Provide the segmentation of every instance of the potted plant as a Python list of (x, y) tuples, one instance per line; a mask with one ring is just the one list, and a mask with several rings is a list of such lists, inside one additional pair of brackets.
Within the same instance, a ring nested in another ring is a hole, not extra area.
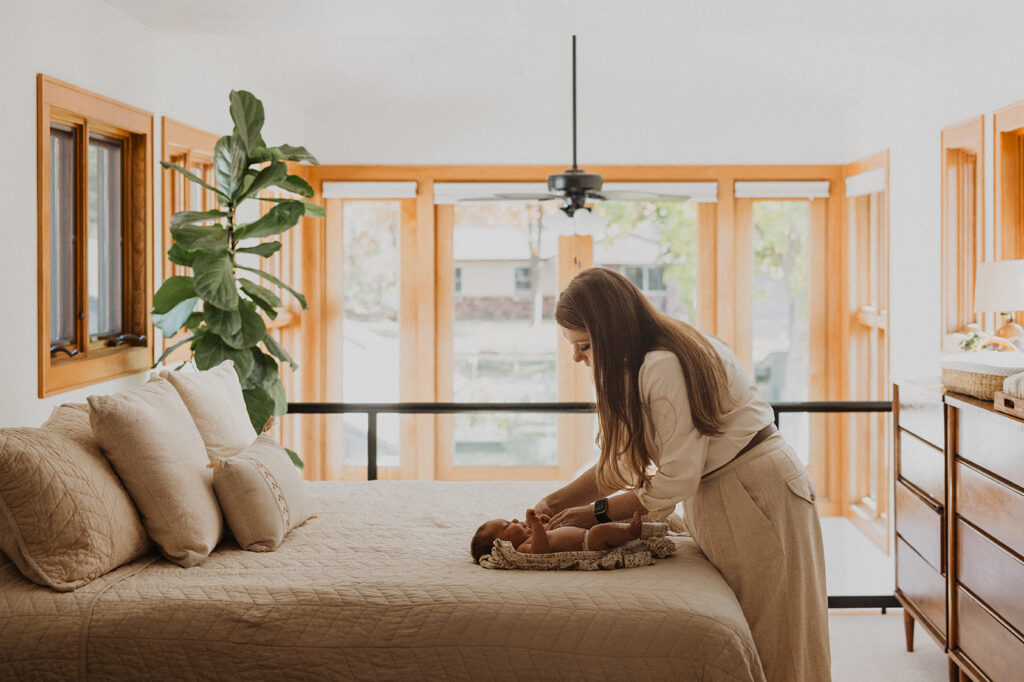
[[(286, 413), (287, 401), (278, 368), (278, 360), (298, 368), (291, 356), (268, 332), (264, 318), (275, 319), (282, 302), (277, 294), (258, 283), (259, 277), (288, 292), (304, 309), (308, 306), (302, 294), (268, 272), (235, 262), (239, 253), (268, 258), (281, 248), (281, 241), (256, 242), (262, 238), (280, 235), (295, 226), (303, 215), (323, 218), (324, 208), (303, 198), (271, 198), (258, 196), (261, 191), (274, 186), (301, 197), (313, 197), (312, 187), (301, 177), (288, 173), (286, 161), (319, 163), (305, 148), (286, 145), (270, 148), (261, 137), (264, 115), (263, 103), (247, 91), (230, 92), (230, 113), (235, 126), (232, 134), (219, 138), (214, 149), (215, 187), (182, 166), (162, 161), (161, 165), (214, 192), (219, 208), (207, 211), (184, 211), (173, 214), (170, 231), (173, 241), (167, 256), (173, 263), (191, 268), (193, 275), (168, 277), (153, 297), (153, 322), (168, 339), (184, 328), (190, 335), (169, 347), (157, 361), (158, 365), (176, 348), (190, 343), (190, 358), (201, 371), (231, 358), (240, 381), (249, 417), (255, 430), (260, 433), (271, 418)], [(272, 207), (259, 219), (242, 225), (235, 220), (239, 206), (249, 200), (274, 202)], [(297, 466), (303, 466), (296, 452), (288, 451)]]

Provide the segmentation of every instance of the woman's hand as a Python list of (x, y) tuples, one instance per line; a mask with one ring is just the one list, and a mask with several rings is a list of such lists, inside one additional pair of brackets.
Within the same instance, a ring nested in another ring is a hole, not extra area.
[(534, 507), (534, 509), (538, 515), (551, 517), (559, 511), (549, 500), (550, 495), (537, 503)]
[(552, 530), (562, 526), (570, 526), (584, 528), (589, 528), (597, 524), (597, 520), (594, 513), (592, 504), (583, 506), (571, 507), (555, 514), (551, 519), (548, 525), (548, 530)]

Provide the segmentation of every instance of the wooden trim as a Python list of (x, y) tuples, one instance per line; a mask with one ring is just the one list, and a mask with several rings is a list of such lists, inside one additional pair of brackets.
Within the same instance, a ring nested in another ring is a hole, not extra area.
[(717, 216), (717, 205), (709, 203), (700, 203), (698, 207), (698, 286), (697, 327), (712, 334), (720, 335), (718, 328), (718, 310), (716, 306), (718, 281)]
[[(985, 257), (984, 215), (984, 116), (979, 116), (941, 130), (941, 206), (940, 210), (941, 228), (942, 277), (940, 319), (941, 347), (946, 353), (959, 350), (953, 334), (963, 330), (966, 324), (980, 319), (973, 312), (974, 280), (977, 266)], [(969, 206), (963, 200), (967, 188), (973, 184), (973, 200)], [(966, 177), (973, 159), (973, 173), (971, 178)]]
[(993, 114), (993, 130), (995, 181), (994, 260), (1024, 259), (1024, 170), (1024, 151), (1022, 141), (1024, 137), (1024, 100), (998, 110)]
[[(37, 180), (38, 396), (42, 398), (75, 388), (142, 371), (151, 365), (153, 356), (153, 328), (148, 314), (152, 291), (152, 194), (153, 116), (147, 112), (38, 73), (37, 78)], [(126, 140), (122, 155), (124, 260), (126, 272), (123, 282), (124, 298), (124, 330), (147, 336), (146, 346), (109, 349), (102, 346), (90, 346), (88, 335), (87, 267), (86, 254), (88, 214), (86, 184), (88, 180), (87, 165), (90, 128)], [(78, 356), (67, 358), (50, 358), (50, 284), (49, 139), (51, 122), (71, 123), (78, 130), (76, 182), (77, 224), (76, 258), (78, 262), (76, 290), (80, 312), (77, 323)]]

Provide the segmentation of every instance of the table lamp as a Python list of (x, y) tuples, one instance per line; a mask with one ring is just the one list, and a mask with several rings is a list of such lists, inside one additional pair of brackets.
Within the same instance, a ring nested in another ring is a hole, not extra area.
[(1024, 259), (981, 262), (978, 266), (975, 290), (974, 311), (979, 312), (996, 312), (1004, 315), (1004, 324), (995, 334), (1001, 338), (1012, 338), (1024, 335), (1024, 328), (1014, 322), (1014, 311), (1024, 310)]

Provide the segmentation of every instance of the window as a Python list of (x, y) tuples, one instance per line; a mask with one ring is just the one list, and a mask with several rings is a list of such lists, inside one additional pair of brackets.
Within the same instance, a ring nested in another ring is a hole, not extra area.
[(976, 267), (984, 258), (983, 179), (983, 117), (979, 116), (963, 123), (946, 128), (941, 132), (942, 206), (941, 220), (942, 244), (942, 350), (953, 353), (958, 350), (955, 334), (965, 331), (968, 324), (981, 321), (973, 310), (973, 301)]
[(531, 291), (531, 268), (527, 267), (515, 267), (515, 292), (527, 292)]
[(993, 118), (994, 126), (995, 188), (995, 239), (994, 260), (1024, 259), (1024, 102), (1019, 102), (995, 112)]
[(39, 97), (39, 265), (41, 273), (39, 293), (39, 397), (145, 370), (152, 363), (149, 311), (152, 285), (150, 273), (151, 149), (152, 115), (39, 74), (37, 82)]

